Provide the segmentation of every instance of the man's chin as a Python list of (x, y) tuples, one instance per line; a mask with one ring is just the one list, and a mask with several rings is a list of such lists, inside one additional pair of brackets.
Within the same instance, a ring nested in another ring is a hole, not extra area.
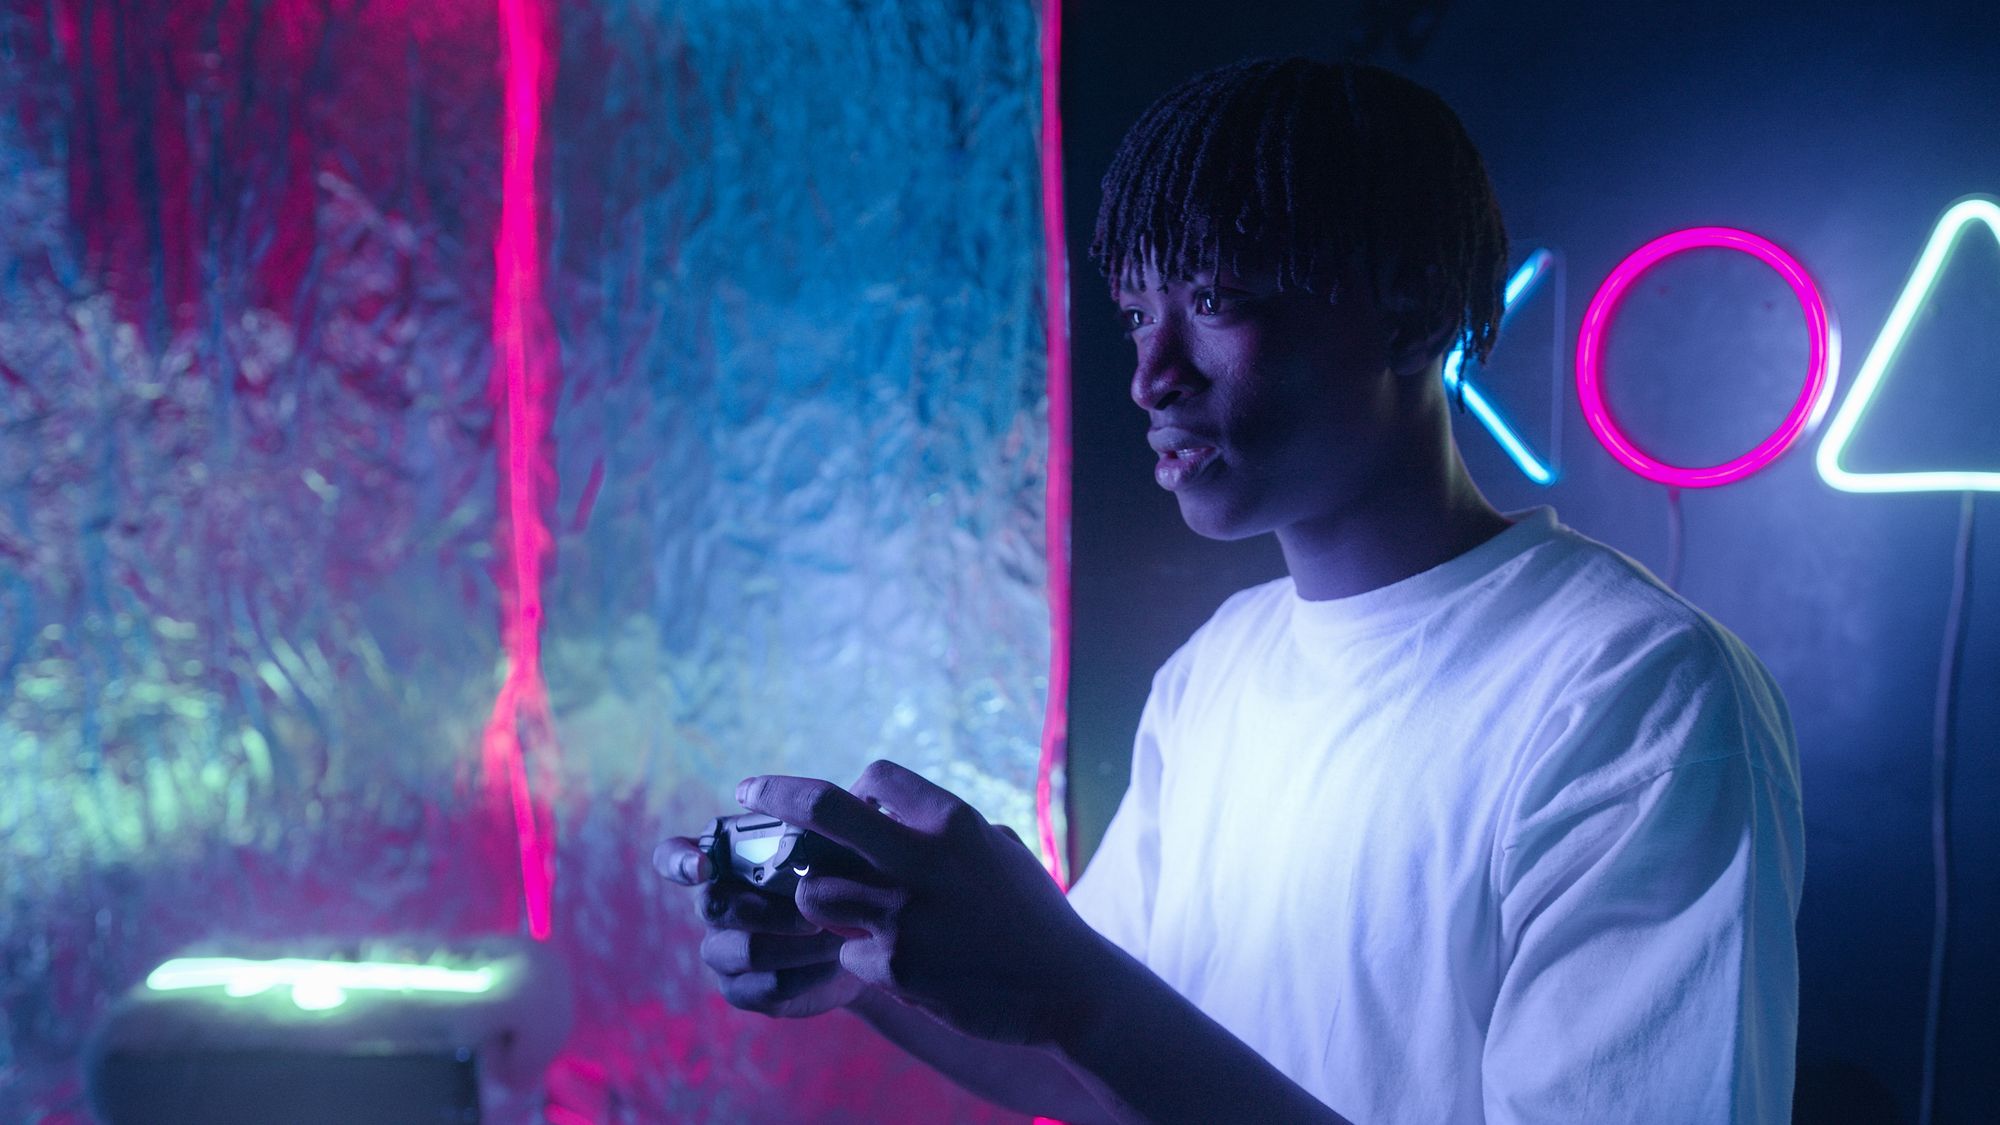
[(1216, 502), (1214, 497), (1204, 498), (1194, 492), (1183, 492), (1176, 495), (1184, 522), (1194, 533), (1208, 539), (1220, 541), (1235, 541), (1254, 537), (1271, 530), (1245, 513), (1234, 511), (1227, 506)]

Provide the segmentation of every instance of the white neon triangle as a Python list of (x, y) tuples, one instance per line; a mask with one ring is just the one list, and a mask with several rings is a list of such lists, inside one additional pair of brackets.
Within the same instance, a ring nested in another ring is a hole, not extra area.
[(2000, 491), (2000, 471), (1945, 471), (1858, 473), (1843, 468), (1840, 460), (1898, 354), (1920, 310), (1927, 303), (1945, 267), (1970, 224), (1981, 223), (2000, 241), (2000, 202), (1989, 196), (1975, 195), (1958, 200), (1947, 209), (1935, 227), (1883, 329), (1858, 370), (1852, 387), (1833, 419), (1815, 454), (1819, 473), (1830, 486), (1850, 492), (1959, 491)]

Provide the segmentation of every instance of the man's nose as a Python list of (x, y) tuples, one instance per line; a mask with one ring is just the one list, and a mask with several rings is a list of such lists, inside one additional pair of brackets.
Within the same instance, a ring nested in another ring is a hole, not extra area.
[(1132, 400), (1148, 413), (1163, 410), (1183, 397), (1197, 393), (1206, 381), (1192, 363), (1176, 326), (1164, 323), (1155, 327), (1138, 347), (1138, 359), (1130, 389)]

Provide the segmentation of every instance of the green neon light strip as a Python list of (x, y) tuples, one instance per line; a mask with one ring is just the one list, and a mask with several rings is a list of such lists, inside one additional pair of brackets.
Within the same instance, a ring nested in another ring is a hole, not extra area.
[(180, 958), (166, 962), (147, 976), (147, 986), (158, 992), (220, 987), (227, 996), (239, 998), (258, 995), (280, 986), (290, 987), (292, 1001), (303, 1010), (324, 1010), (340, 1006), (352, 991), (420, 992), (458, 994), (483, 994), (493, 987), (497, 974), (493, 968), (458, 970), (437, 966), (387, 962), (339, 962), (302, 959), (250, 960), (235, 958)]
[(1918, 312), (1929, 299), (1937, 281), (1971, 223), (1982, 223), (2000, 240), (2000, 202), (1988, 196), (1969, 196), (1954, 203), (1940, 218), (1888, 320), (1856, 375), (1854, 386), (1833, 419), (1817, 451), (1816, 461), (1821, 477), (1834, 488), (1854, 492), (1965, 491), (2000, 491), (2000, 471), (1956, 471), (1856, 473), (1842, 467), (1841, 458), (1905, 341)]

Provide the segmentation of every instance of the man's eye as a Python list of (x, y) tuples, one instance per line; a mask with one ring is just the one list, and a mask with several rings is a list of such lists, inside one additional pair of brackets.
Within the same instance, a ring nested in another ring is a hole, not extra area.
[(1264, 298), (1256, 293), (1224, 287), (1210, 287), (1195, 291), (1194, 297), (1195, 315), (1205, 317), (1229, 316), (1233, 318), (1252, 309)]
[(1119, 310), (1118, 317), (1118, 323), (1121, 330), (1125, 335), (1130, 335), (1144, 323), (1144, 314), (1142, 310), (1133, 308)]

